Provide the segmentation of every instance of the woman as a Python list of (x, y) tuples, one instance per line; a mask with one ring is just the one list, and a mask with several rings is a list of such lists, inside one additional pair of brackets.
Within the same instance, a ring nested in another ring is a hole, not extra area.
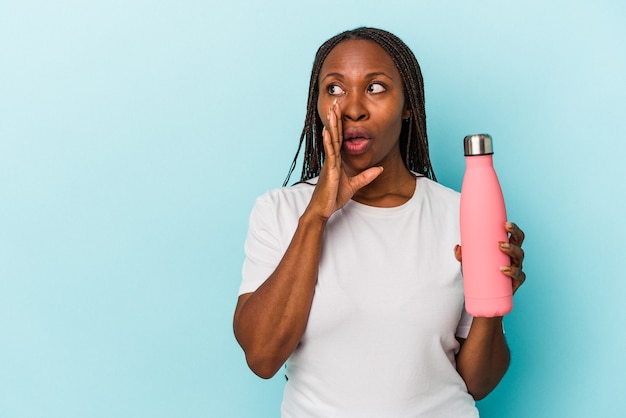
[[(240, 294), (234, 317), (234, 331), (251, 369), (261, 377), (270, 378), (286, 363), (287, 380), (281, 412), (286, 417), (478, 417), (474, 400), (483, 398), (498, 384), (509, 364), (509, 351), (503, 334), (502, 318), (472, 318), (464, 312), (459, 237), (459, 194), (436, 183), (428, 154), (422, 77), (415, 56), (401, 40), (384, 30), (361, 28), (334, 36), (319, 48), (312, 71), (307, 117), (300, 143), (307, 142), (300, 184), (273, 190), (258, 198), (251, 215)], [(512, 223), (505, 224), (511, 242), (500, 244), (501, 250), (510, 256), (512, 265), (502, 269), (512, 280), (514, 292), (523, 282), (523, 232)]]

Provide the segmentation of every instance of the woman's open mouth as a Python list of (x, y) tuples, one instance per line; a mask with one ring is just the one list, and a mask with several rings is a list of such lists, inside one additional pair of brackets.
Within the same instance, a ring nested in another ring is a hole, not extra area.
[(344, 152), (352, 155), (356, 155), (364, 153), (369, 147), (371, 140), (371, 134), (366, 130), (362, 128), (349, 128), (344, 131), (343, 136), (343, 140), (342, 149)]

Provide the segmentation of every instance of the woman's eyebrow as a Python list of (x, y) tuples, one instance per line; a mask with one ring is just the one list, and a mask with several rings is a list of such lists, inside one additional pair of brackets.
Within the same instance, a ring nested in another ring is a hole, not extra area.
[(321, 80), (323, 81), (327, 78), (328, 78), (332, 77), (342, 79), (344, 78), (344, 75), (340, 73), (334, 72), (326, 74)]
[[(393, 77), (392, 77), (385, 72), (383, 71), (378, 71), (376, 72), (372, 72), (365, 75), (365, 78), (373, 78), (379, 76), (384, 76), (392, 80), (393, 80)], [(331, 77), (340, 79), (344, 79), (345, 77), (342, 73), (334, 72), (325, 75), (321, 80), (322, 81), (326, 79)]]

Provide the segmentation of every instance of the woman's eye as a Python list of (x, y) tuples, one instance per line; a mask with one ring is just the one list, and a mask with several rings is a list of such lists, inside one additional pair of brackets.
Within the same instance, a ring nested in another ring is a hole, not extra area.
[(342, 88), (337, 85), (330, 85), (328, 88), (328, 93), (331, 95), (336, 95), (334, 96), (346, 94), (345, 93), (345, 92)]
[(383, 92), (386, 90), (384, 86), (382, 84), (378, 83), (373, 83), (369, 85), (368, 90), (370, 93), (374, 93), (374, 94)]

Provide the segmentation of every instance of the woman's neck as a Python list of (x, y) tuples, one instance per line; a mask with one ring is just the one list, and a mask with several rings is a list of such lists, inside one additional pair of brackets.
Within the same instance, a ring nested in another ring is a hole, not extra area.
[(403, 164), (401, 167), (385, 167), (385, 169), (373, 182), (359, 190), (352, 199), (358, 202), (369, 206), (380, 207), (394, 207), (399, 206), (407, 202), (414, 195), (416, 178)]

